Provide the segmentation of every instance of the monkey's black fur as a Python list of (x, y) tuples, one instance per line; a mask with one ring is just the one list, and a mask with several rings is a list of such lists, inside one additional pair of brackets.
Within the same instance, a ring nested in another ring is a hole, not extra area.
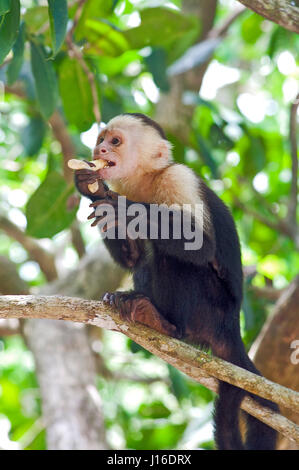
[[(210, 347), (215, 355), (254, 373), (260, 374), (247, 355), (240, 335), (239, 316), (242, 299), (242, 270), (239, 241), (234, 222), (228, 209), (218, 197), (200, 179), (199, 188), (201, 197), (209, 214), (210, 226), (204, 233), (202, 248), (196, 251), (184, 251), (185, 239), (153, 240), (109, 240), (107, 237), (104, 241), (114, 260), (124, 267), (133, 271), (134, 290), (130, 295), (133, 300), (137, 293), (148, 297), (161, 315), (177, 328), (177, 336), (202, 347)], [(221, 381), (214, 414), (215, 426), (215, 438), (218, 449), (275, 449), (276, 431), (245, 413), (247, 426), (245, 443), (242, 442), (239, 427), (239, 413), (241, 401), (245, 395), (251, 395), (259, 403), (277, 412), (277, 405)], [(97, 198), (85, 193), (77, 180), (77, 187), (81, 193), (87, 196), (94, 202)], [(116, 205), (108, 196), (106, 202)], [(149, 204), (145, 205), (149, 216)], [(126, 201), (129, 206), (133, 201)]]

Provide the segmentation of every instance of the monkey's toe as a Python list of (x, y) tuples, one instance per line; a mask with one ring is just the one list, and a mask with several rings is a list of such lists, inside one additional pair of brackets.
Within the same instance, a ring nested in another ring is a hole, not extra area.
[(132, 306), (131, 303), (131, 299), (129, 298), (133, 295), (131, 293), (121, 292), (115, 291), (117, 292), (112, 293), (106, 292), (102, 298), (103, 302), (117, 309), (122, 317), (127, 320), (131, 320), (130, 314)]

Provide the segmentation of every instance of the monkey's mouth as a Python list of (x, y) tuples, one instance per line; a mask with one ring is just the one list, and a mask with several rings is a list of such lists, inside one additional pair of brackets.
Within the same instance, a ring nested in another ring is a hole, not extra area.
[(116, 163), (112, 161), (110, 161), (108, 160), (103, 168), (105, 169), (106, 168), (112, 167), (116, 165)]
[[(100, 171), (102, 169), (106, 169), (112, 167), (116, 165), (116, 163), (110, 160), (106, 160), (106, 159), (101, 158), (99, 159), (94, 159), (94, 162), (99, 162), (98, 168), (99, 169), (94, 171)], [(92, 165), (90, 166), (94, 166), (96, 165)]]

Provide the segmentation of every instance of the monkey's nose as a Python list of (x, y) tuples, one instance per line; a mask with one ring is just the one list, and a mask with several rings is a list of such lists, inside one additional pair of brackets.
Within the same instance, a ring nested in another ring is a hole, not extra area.
[(102, 147), (103, 148), (96, 147), (94, 150), (93, 154), (93, 158), (96, 159), (101, 158), (101, 155), (103, 155), (109, 152), (108, 151), (106, 148)]

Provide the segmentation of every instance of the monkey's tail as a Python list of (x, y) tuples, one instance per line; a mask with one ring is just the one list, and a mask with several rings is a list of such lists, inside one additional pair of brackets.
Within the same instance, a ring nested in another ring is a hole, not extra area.
[[(214, 415), (215, 429), (215, 439), (218, 450), (274, 450), (276, 446), (277, 432), (268, 426), (252, 416), (244, 412), (246, 423), (246, 428), (245, 443), (243, 443), (240, 430), (239, 417), (240, 406), (242, 401), (245, 396), (250, 396), (261, 405), (269, 408), (274, 411), (279, 411), (278, 407), (275, 403), (257, 396), (225, 382), (220, 382), (219, 387), (219, 397), (216, 403)], [(261, 375), (249, 358), (244, 350), (244, 352), (238, 363), (234, 360), (235, 364), (247, 370), (256, 374)]]

